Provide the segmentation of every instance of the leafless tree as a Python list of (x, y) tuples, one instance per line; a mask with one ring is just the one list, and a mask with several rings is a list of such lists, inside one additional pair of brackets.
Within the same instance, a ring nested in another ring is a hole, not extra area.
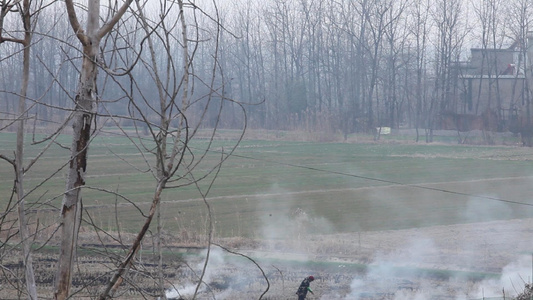
[[(495, 109), (500, 115), (502, 106), (502, 101), (500, 93), (500, 84), (499, 75), (504, 72), (498, 64), (498, 58), (487, 49), (501, 49), (503, 43), (508, 35), (505, 32), (506, 26), (502, 6), (503, 2), (496, 0), (490, 0), (479, 4), (479, 6), (474, 5), (474, 10), (480, 24), (481, 30), (481, 35), (479, 39), (481, 42), (481, 74), (486, 76), (486, 83), (483, 83), (484, 80), (482, 75), (478, 89), (474, 111), (475, 114), (479, 113), (481, 99), (482, 89), (488, 89), (484, 93), (484, 97), (488, 97), (485, 102), (487, 107), (482, 109)], [(498, 116), (501, 120), (501, 115)]]
[(398, 129), (401, 121), (401, 114), (402, 100), (401, 94), (403, 83), (400, 81), (403, 74), (402, 70), (406, 69), (405, 59), (402, 55), (407, 44), (407, 40), (408, 36), (405, 31), (407, 27), (405, 23), (406, 20), (404, 11), (411, 3), (404, 1), (394, 1), (392, 6), (387, 15), (388, 22), (384, 28), (386, 49), (385, 54), (386, 62), (386, 71), (383, 80), (384, 84), (385, 104), (385, 118), (382, 122), (392, 128)]
[[(0, 44), (7, 42), (12, 42), (20, 44), (23, 48), (22, 52), (23, 54), (22, 76), (20, 86), (17, 115), (13, 122), (17, 124), (17, 139), (16, 148), (13, 159), (8, 158), (6, 155), (0, 154), (0, 158), (4, 159), (10, 163), (14, 169), (14, 190), (16, 194), (16, 202), (18, 210), (18, 229), (22, 246), (22, 255), (25, 273), (26, 289), (28, 299), (37, 299), (37, 294), (31, 249), (32, 243), (32, 239), (26, 215), (27, 213), (25, 206), (26, 198), (24, 187), (24, 174), (31, 168), (31, 164), (24, 167), (24, 144), (25, 124), (27, 120), (27, 113), (26, 98), (29, 84), (30, 72), (30, 53), (33, 33), (32, 22), (37, 16), (38, 10), (40, 6), (35, 7), (30, 0), (21, 1), (2, 1), (0, 4)], [(21, 17), (22, 31), (24, 34), (22, 38), (18, 38), (11, 34), (6, 37), (3, 30), (4, 21), (8, 13), (19, 13)]]
[[(163, 193), (187, 185), (195, 185), (202, 198), (206, 199), (212, 184), (221, 165), (233, 152), (234, 148), (225, 150), (216, 164), (208, 167), (208, 170), (200, 173), (196, 170), (203, 162), (206, 156), (211, 155), (211, 143), (221, 121), (225, 105), (234, 101), (225, 97), (226, 82), (219, 58), (219, 44), (221, 25), (216, 4), (213, 5), (213, 11), (208, 12), (190, 2), (186, 3), (180, 0), (175, 3), (161, 2), (156, 6), (159, 10), (156, 17), (149, 12), (148, 2), (137, 1), (136, 19), (143, 33), (141, 50), (137, 55), (134, 64), (127, 66), (127, 60), (120, 61), (125, 67), (112, 69), (108, 61), (104, 63), (107, 75), (117, 82), (129, 102), (130, 110), (128, 116), (110, 116), (113, 121), (139, 150), (142, 155), (151, 154), (155, 161), (145, 156), (145, 161), (154, 179), (155, 188), (149, 211), (143, 215), (144, 221), (124, 258), (120, 261), (111, 279), (99, 296), (99, 299), (113, 298), (123, 283), (128, 282), (128, 272), (136, 262), (136, 256), (139, 251), (152, 223), (156, 217), (155, 252), (158, 257), (158, 275), (156, 281), (159, 287), (158, 297), (164, 298), (166, 282), (164, 278), (163, 269), (162, 240), (161, 201)], [(206, 76), (196, 74), (193, 63), (197, 52), (203, 43), (211, 43), (212, 57), (210, 74)], [(207, 135), (211, 141), (207, 149), (202, 149), (200, 155), (188, 144), (206, 124), (213, 122), (212, 132)], [(119, 118), (134, 120), (135, 132), (129, 132), (121, 127)], [(210, 218), (207, 233), (209, 250), (213, 230)], [(213, 26), (199, 22), (196, 13), (207, 18)], [(198, 183), (203, 180), (210, 181), (207, 190), (203, 190)], [(142, 78), (134, 76), (140, 70), (147, 75)], [(209, 113), (214, 110), (216, 119), (211, 121)], [(184, 11), (191, 7), (189, 19)], [(192, 33), (189, 29), (188, 22), (192, 22)], [(198, 285), (203, 284), (201, 274)], [(116, 77), (125, 77), (129, 80), (121, 80)], [(145, 134), (152, 139), (146, 142)], [(209, 202), (205, 201), (210, 215)], [(244, 135), (245, 122), (241, 127)], [(168, 18), (175, 14), (178, 18)], [(127, 69), (126, 73), (119, 69)], [(137, 49), (135, 45), (128, 45)]]
[(418, 0), (412, 8), (410, 13), (412, 22), (409, 26), (411, 32), (411, 36), (414, 37), (414, 44), (413, 48), (415, 64), (416, 80), (414, 91), (415, 103), (414, 125), (416, 130), (416, 141), (419, 142), (419, 128), (425, 123), (423, 114), (424, 110), (424, 104), (427, 103), (427, 80), (427, 59), (426, 46), (428, 42), (428, 36), (430, 31), (431, 25), (429, 21), (429, 15), (430, 3), (426, 0)]
[(87, 168), (88, 149), (91, 138), (91, 127), (95, 121), (96, 104), (98, 93), (96, 82), (98, 70), (98, 61), (100, 42), (106, 36), (125, 13), (132, 1), (128, 0), (123, 3), (101, 27), (100, 24), (100, 14), (101, 6), (99, 0), (89, 1), (86, 13), (87, 27), (83, 28), (78, 17), (78, 13), (73, 0), (66, 0), (65, 3), (71, 27), (82, 45), (83, 60), (75, 100), (75, 110), (72, 119), (73, 133), (69, 171), (66, 183), (66, 191), (63, 199), (61, 211), (61, 232), (62, 236), (61, 251), (58, 263), (58, 274), (56, 280), (55, 299), (65, 299), (69, 296), (77, 244), (82, 208), (81, 188), (85, 183), (85, 175)]
[(533, 123), (531, 103), (532, 95), (532, 87), (531, 89), (532, 79), (529, 71), (533, 67), (530, 59), (524, 59), (533, 55), (532, 46), (533, 39), (531, 35), (531, 14), (533, 6), (529, 1), (518, 0), (517, 5), (508, 7), (507, 10), (510, 21), (508, 26), (510, 31), (515, 38), (519, 47), (521, 53), (518, 68), (518, 72), (523, 72), (525, 79), (523, 88), (516, 92), (522, 93), (523, 97), (520, 101), (515, 101), (513, 96), (512, 110), (509, 125), (513, 132), (520, 133), (523, 145), (531, 147), (533, 144)]
[(435, 23), (436, 35), (433, 43), (436, 45), (436, 52), (434, 62), (434, 86), (428, 112), (428, 122), (427, 126), (430, 130), (426, 134), (426, 141), (431, 142), (433, 138), (434, 117), (439, 113), (450, 109), (453, 104), (453, 92), (457, 82), (453, 76), (453, 63), (459, 60), (464, 40), (467, 30), (464, 24), (462, 5), (462, 1), (454, 0), (438, 0), (434, 5), (431, 13), (433, 22)]

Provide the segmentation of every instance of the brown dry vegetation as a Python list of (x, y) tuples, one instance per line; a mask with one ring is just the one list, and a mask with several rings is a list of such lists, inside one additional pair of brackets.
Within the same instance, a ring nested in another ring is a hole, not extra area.
[[(289, 241), (269, 241), (238, 238), (216, 240), (221, 245), (250, 257), (262, 267), (268, 277), (270, 288), (264, 299), (292, 299), (296, 288), (303, 278), (311, 274), (318, 278), (312, 285), (316, 295), (309, 299), (416, 299), (477, 299), (483, 277), (489, 274), (497, 275), (508, 265), (516, 261), (521, 254), (530, 253), (533, 234), (533, 219), (515, 220), (453, 225), (415, 229), (324, 235), (312, 235)], [(199, 299), (257, 299), (267, 287), (267, 283), (255, 265), (239, 256), (225, 252), (213, 245), (210, 264), (205, 279), (210, 288), (202, 288)], [(78, 261), (76, 266), (77, 274), (72, 285), (80, 292), (75, 295), (76, 299), (97, 294), (110, 277), (109, 273), (115, 268), (116, 262), (97, 253), (104, 251), (117, 259), (123, 254), (119, 245), (106, 240), (107, 248), (95, 247), (99, 241), (91, 233), (84, 233)], [(195, 241), (180, 241), (167, 235), (165, 274), (168, 286), (176, 285), (177, 289), (183, 291), (195, 281), (199, 266), (205, 257), (201, 249), (188, 247)], [(156, 266), (147, 241), (143, 254), (139, 256), (130, 281), (125, 284), (119, 295), (118, 299), (153, 299), (157, 293), (155, 276)], [(51, 251), (50, 255), (38, 254), (35, 260), (37, 280), (40, 293), (45, 298), (52, 294), (56, 257)], [(20, 257), (9, 256), (2, 259), (4, 270), (0, 292), (0, 299), (17, 299), (16, 285), (11, 286), (15, 278), (22, 275)], [(507, 295), (520, 293), (524, 282), (513, 282), (516, 291), (507, 290)], [(491, 286), (486, 282), (483, 291), (490, 297)], [(495, 290), (502, 292), (503, 286), (497, 286)], [(495, 280), (492, 285), (500, 283)]]

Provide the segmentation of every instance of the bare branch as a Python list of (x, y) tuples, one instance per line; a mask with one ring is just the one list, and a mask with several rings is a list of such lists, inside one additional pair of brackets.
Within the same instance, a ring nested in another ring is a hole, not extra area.
[(109, 33), (116, 24), (122, 17), (129, 7), (133, 0), (126, 0), (120, 8), (115, 14), (111, 20), (110, 20), (99, 29), (96, 34), (97, 38), (100, 39), (104, 37), (105, 35)]
[(3, 154), (0, 154), (0, 159), (2, 159), (6, 161), (12, 165), (15, 166), (15, 162), (14, 160), (9, 158)]
[(73, 0), (65, 0), (65, 4), (66, 6), (69, 19), (69, 22), (74, 32), (80, 41), (84, 46), (87, 46), (90, 42), (86, 34), (78, 20), (73, 2)]
[(255, 260), (248, 256), (241, 253), (230, 250), (227, 248), (221, 245), (216, 243), (212, 243), (212, 244), (217, 246), (226, 251), (232, 254), (244, 257), (254, 263), (261, 272), (267, 284), (267, 286), (263, 293), (260, 295), (259, 299), (262, 299), (263, 297), (268, 291), (270, 287), (270, 284), (268, 278), (265, 273), (263, 269), (261, 267)]

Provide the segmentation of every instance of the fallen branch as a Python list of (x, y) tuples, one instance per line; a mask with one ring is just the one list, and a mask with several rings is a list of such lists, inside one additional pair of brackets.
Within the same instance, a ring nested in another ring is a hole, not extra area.
[(268, 278), (263, 270), (257, 262), (248, 256), (244, 255), (244, 254), (232, 251), (221, 245), (216, 243), (212, 243), (212, 244), (217, 246), (228, 252), (232, 254), (241, 256), (246, 258), (255, 264), (257, 267), (261, 272), (267, 283), (267, 287), (265, 291), (260, 295), (259, 300), (267, 293), (270, 287), (270, 284)]

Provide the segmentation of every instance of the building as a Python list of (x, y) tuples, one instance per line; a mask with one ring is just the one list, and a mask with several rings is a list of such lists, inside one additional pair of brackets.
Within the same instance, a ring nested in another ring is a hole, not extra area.
[(523, 104), (526, 97), (525, 92), (525, 77), (523, 68), (517, 67), (523, 64), (523, 56), (519, 50), (514, 47), (507, 49), (483, 49), (475, 48), (471, 49), (471, 59), (466, 65), (459, 69), (458, 95), (460, 96), (457, 102), (458, 106), (454, 109), (457, 114), (481, 115), (490, 112), (495, 113), (498, 117), (500, 125), (500, 129), (514, 117)]
[(446, 112), (441, 112), (441, 123), (462, 131), (468, 131), (474, 129), (481, 129), (485, 131), (509, 131), (520, 134), (523, 145), (533, 146), (533, 108), (531, 104), (533, 97), (529, 87), (533, 87), (533, 82), (530, 82), (533, 77), (533, 32), (529, 32), (527, 39), (527, 49), (517, 43), (506, 49), (483, 49), (475, 48), (471, 49), (471, 59), (465, 63), (457, 63), (453, 71), (457, 80), (454, 91), (453, 103), (448, 104)]

